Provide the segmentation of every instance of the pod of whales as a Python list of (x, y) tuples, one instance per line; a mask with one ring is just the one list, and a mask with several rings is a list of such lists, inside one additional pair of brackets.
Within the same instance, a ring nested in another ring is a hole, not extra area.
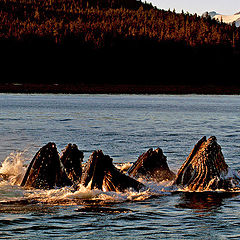
[(56, 187), (73, 186), (77, 191), (79, 184), (92, 189), (99, 189), (105, 191), (112, 191), (123, 192), (128, 189), (136, 191), (146, 190), (147, 186), (135, 179), (140, 178), (147, 180), (159, 182), (167, 180), (172, 182), (173, 185), (192, 191), (209, 191), (219, 189), (230, 190), (237, 186), (240, 182), (238, 174), (229, 174), (229, 168), (224, 159), (220, 146), (217, 142), (216, 137), (211, 137), (207, 140), (204, 136), (194, 147), (192, 151), (176, 175), (170, 170), (167, 163), (167, 159), (160, 147), (155, 150), (151, 149), (139, 156), (138, 160), (131, 166), (126, 174), (122, 172), (113, 165), (113, 160), (110, 156), (106, 155), (100, 150), (93, 152), (89, 158), (86, 164), (82, 164), (84, 156), (75, 144), (68, 144), (60, 156), (57, 151), (55, 143), (49, 143), (40, 149), (36, 154), (29, 165), (21, 184), (25, 188), (51, 189)]

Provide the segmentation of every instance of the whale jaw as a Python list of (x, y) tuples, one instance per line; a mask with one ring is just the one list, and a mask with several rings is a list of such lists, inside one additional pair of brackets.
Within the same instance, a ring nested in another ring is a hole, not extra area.
[(36, 154), (29, 165), (22, 182), (21, 185), (22, 186), (30, 188), (45, 189), (51, 189), (55, 187), (55, 186), (59, 186), (71, 184), (65, 173), (62, 168), (57, 150), (55, 143), (50, 142), (41, 148)]
[(86, 187), (90, 187), (90, 189), (98, 189), (106, 191), (111, 191), (122, 192), (130, 188), (137, 191), (141, 190), (141, 188), (144, 188), (144, 185), (132, 178), (122, 173), (113, 165), (112, 160), (108, 155), (104, 155), (102, 151), (98, 150), (93, 152), (88, 161), (83, 174), (81, 184)]
[(158, 182), (164, 181), (167, 180), (171, 181), (175, 178), (175, 174), (170, 170), (167, 163), (167, 159), (163, 152), (160, 148), (153, 150), (151, 147), (148, 151), (139, 156), (138, 160), (136, 161), (128, 171), (128, 174), (133, 177), (139, 178), (140, 177), (146, 180), (152, 180)]
[(64, 150), (63, 149), (62, 154), (60, 158), (60, 161), (62, 164), (69, 179), (76, 185), (81, 181), (82, 171), (82, 164), (84, 156), (83, 152), (79, 150), (76, 144), (68, 144)]
[(63, 152), (60, 160), (55, 143), (50, 142), (42, 147), (36, 154), (29, 165), (21, 184), (21, 186), (28, 188), (47, 189), (51, 189), (56, 187), (71, 186), (76, 182), (76, 185), (80, 180), (82, 172), (81, 162), (83, 157), (83, 153), (77, 149), (77, 146), (69, 144)]
[(230, 179), (226, 178), (228, 171), (228, 166), (225, 161), (222, 153), (221, 148), (217, 141), (216, 137), (213, 136), (208, 139), (204, 137), (195, 145), (192, 151), (178, 172), (176, 179), (174, 183), (179, 186), (186, 187), (190, 191), (204, 191), (220, 189), (224, 189), (226, 190), (232, 187), (230, 181)]

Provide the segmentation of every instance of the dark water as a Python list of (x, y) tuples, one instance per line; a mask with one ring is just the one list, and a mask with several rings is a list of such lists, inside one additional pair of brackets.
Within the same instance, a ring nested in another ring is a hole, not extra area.
[(240, 96), (198, 96), (192, 95), (180, 96), (158, 95), (154, 96), (126, 95), (37, 95), (0, 94), (0, 161), (2, 165), (0, 172), (5, 173), (12, 173), (12, 179), (8, 181), (0, 181), (0, 239), (144, 239), (240, 239), (240, 195), (236, 193), (219, 192), (211, 193), (172, 193), (167, 183), (158, 184), (150, 183), (151, 192), (136, 193), (132, 192), (120, 193), (106, 193), (96, 190), (92, 191), (82, 188), (77, 193), (66, 188), (46, 191), (40, 190), (31, 191), (20, 188), (17, 184), (13, 184), (17, 175), (24, 172), (25, 167), (38, 149), (51, 140), (57, 144), (59, 152), (69, 143), (76, 143), (80, 149), (84, 151), (86, 161), (93, 150), (100, 149), (113, 158), (116, 165), (124, 164), (135, 161), (137, 157), (149, 148), (161, 147), (167, 157), (170, 168), (176, 172), (186, 158), (197, 141), (203, 136), (216, 135), (227, 163), (234, 170), (240, 170)]

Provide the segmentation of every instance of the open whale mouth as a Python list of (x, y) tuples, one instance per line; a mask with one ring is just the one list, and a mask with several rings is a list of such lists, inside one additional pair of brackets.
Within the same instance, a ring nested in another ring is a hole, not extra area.
[(46, 189), (53, 188), (56, 183), (56, 179), (58, 175), (61, 171), (61, 168), (58, 154), (55, 143), (51, 143), (51, 142), (44, 146), (38, 151), (29, 165), (25, 175), (21, 184), (21, 186), (37, 188), (44, 188)]
[(128, 171), (128, 174), (133, 177), (139, 178), (139, 177), (143, 178), (147, 180), (152, 180), (158, 182), (169, 180), (170, 181), (174, 179), (175, 178), (175, 174), (169, 169), (166, 156), (164, 155), (162, 149), (158, 148), (154, 150), (151, 147), (148, 151), (139, 156), (138, 160), (132, 165)]
[(83, 156), (82, 152), (77, 149), (76, 145), (69, 144), (64, 151), (60, 159), (55, 143), (51, 143), (51, 142), (41, 148), (36, 154), (29, 165), (21, 184), (21, 186), (40, 189), (51, 189), (55, 187), (71, 186), (76, 180), (80, 181), (81, 175), (82, 174), (81, 167), (81, 163)]
[(217, 141), (216, 137), (213, 136), (208, 139), (204, 137), (195, 145), (192, 151), (178, 172), (176, 179), (174, 183), (179, 186), (186, 187), (190, 191), (208, 191), (220, 189), (229, 190), (234, 188), (239, 181), (239, 178), (236, 176), (229, 177), (229, 168), (225, 161), (222, 153), (221, 148)]
[(142, 188), (144, 188), (144, 185), (132, 178), (120, 172), (112, 163), (113, 159), (108, 156), (109, 155), (104, 155), (102, 151), (98, 150), (93, 152), (88, 161), (83, 175), (81, 183), (86, 187), (90, 185), (90, 188), (93, 189), (95, 188), (106, 191), (111, 191), (122, 192), (129, 188), (138, 191)]

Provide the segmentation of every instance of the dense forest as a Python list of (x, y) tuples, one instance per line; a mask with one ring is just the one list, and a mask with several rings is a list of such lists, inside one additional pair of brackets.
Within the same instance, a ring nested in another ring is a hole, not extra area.
[(240, 31), (237, 27), (218, 22), (208, 17), (202, 17), (183, 12), (178, 13), (156, 9), (152, 5), (133, 0), (0, 0), (0, 47), (2, 63), (0, 76), (2, 82), (62, 82), (85, 83), (123, 83), (168, 84), (238, 84), (238, 68), (240, 56)]

